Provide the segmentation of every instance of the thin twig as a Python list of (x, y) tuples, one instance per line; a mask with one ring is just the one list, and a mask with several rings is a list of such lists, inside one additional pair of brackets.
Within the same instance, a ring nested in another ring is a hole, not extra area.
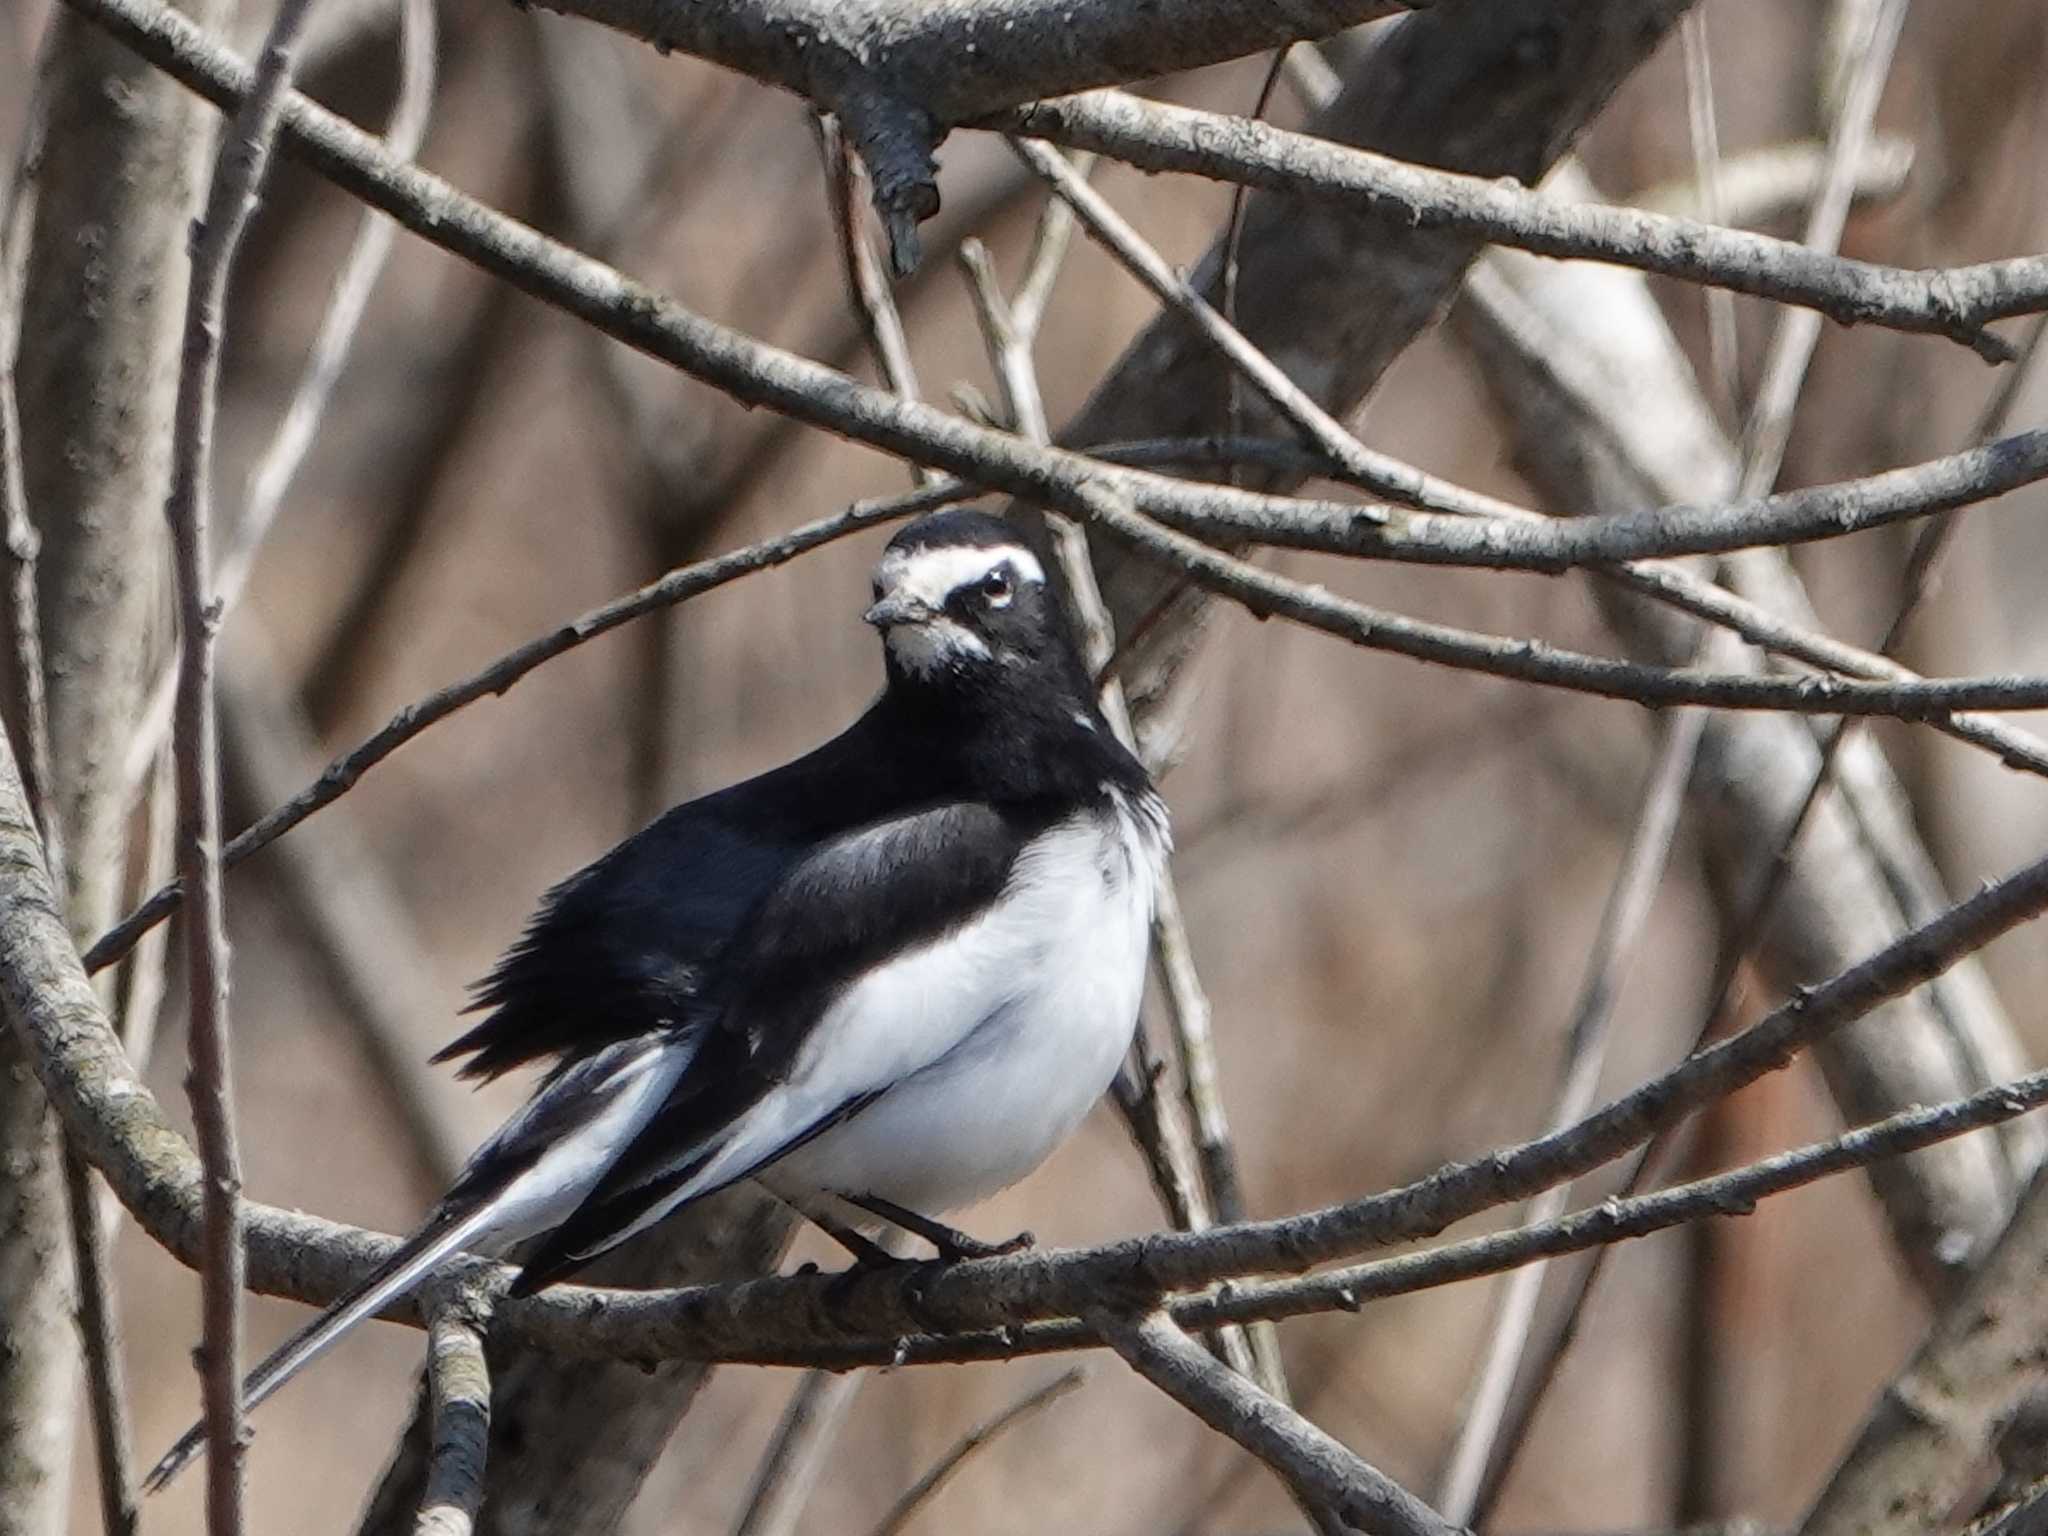
[(484, 1496), (490, 1435), (491, 1385), (480, 1324), (464, 1315), (464, 1302), (454, 1297), (441, 1297), (431, 1306), (427, 1370), (431, 1398), (432, 1444), (415, 1536), (472, 1536)]
[[(833, 226), (838, 240), (848, 297), (882, 378), (902, 399), (920, 399), (920, 390), (905, 331), (889, 281), (876, 256), (865, 222), (867, 201), (859, 196), (860, 165), (848, 146), (837, 119), (815, 114), (812, 120), (819, 147)], [(937, 471), (920, 464), (911, 465), (913, 484), (927, 488), (939, 478)]]
[(63, 1151), (67, 1214), (76, 1270), (79, 1327), (84, 1349), (94, 1433), (103, 1536), (134, 1536), (138, 1518), (133, 1461), (133, 1440), (122, 1360), (117, 1304), (106, 1223), (101, 1220), (89, 1165), (67, 1139)]
[[(1061, 199), (1048, 197), (1035, 228), (1032, 246), (1026, 260), (1026, 270), (1012, 297), (1010, 307), (1011, 323), (1027, 347), (1034, 343), (1042, 326), (1053, 290), (1070, 247), (1075, 221), (1071, 208)], [(1082, 151), (1068, 157), (1073, 173), (1085, 180), (1090, 176), (1098, 157)]]
[[(2048, 302), (2048, 259), (2028, 256), (1919, 273), (1807, 250), (1795, 242), (1638, 209), (1561, 202), (1509, 182), (1429, 168), (1269, 125), (1110, 90), (1038, 103), (993, 117), (983, 126), (1108, 155), (1146, 170), (1179, 172), (1356, 206), (1415, 228), (1457, 233), (1547, 257), (1601, 261), (1810, 309), (1846, 324), (1867, 323), (1949, 337), (1992, 361), (2009, 361), (2012, 349), (1987, 323), (2041, 311)], [(66, 0), (99, 8), (118, 0)]]
[(948, 1449), (902, 1496), (869, 1531), (867, 1536), (899, 1536), (923, 1506), (945, 1486), (967, 1460), (1010, 1429), (1041, 1412), (1082, 1385), (1087, 1376), (1081, 1367), (1068, 1369), (1018, 1399), (993, 1416), (974, 1426)]
[[(345, 793), (367, 771), (432, 724), (485, 697), (502, 693), (543, 663), (642, 614), (688, 599), (757, 571), (783, 564), (807, 551), (870, 526), (971, 497), (974, 491), (951, 481), (935, 489), (878, 501), (857, 503), (836, 514), (720, 556), (682, 568), (558, 627), (502, 656), (487, 668), (406, 707), (360, 746), (332, 762), (315, 783), (232, 840), (222, 852), (223, 866), (233, 867)], [(93, 944), (85, 959), (94, 972), (122, 957), (138, 938), (180, 906), (182, 885), (163, 886)]]
[[(1240, 276), (1240, 255), (1251, 189), (1240, 184), (1233, 188), (1223, 244), (1223, 253), (1218, 311), (1226, 324), (1235, 329), (1238, 323), (1237, 299)], [(1269, 110), (1272, 97), (1285, 69), (1291, 48), (1285, 45), (1276, 51), (1266, 72), (1251, 115), (1253, 121), (1264, 120)], [(1233, 370), (1227, 378), (1226, 425), (1231, 436), (1243, 431), (1243, 375)]]
[(281, 0), (250, 91), (223, 140), (194, 248), (172, 448), (172, 475), (166, 506), (174, 547), (183, 648), (176, 710), (181, 881), (194, 896), (188, 911), (186, 953), (191, 1064), (187, 1084), (204, 1178), (203, 1343), (199, 1355), (208, 1445), (207, 1520), (211, 1536), (239, 1536), (243, 1526), (239, 1351), (244, 1264), (239, 1161), (233, 1115), (228, 1004), (228, 951), (221, 889), (219, 773), (212, 683), (213, 643), (219, 619), (211, 584), (209, 480), (227, 281), (271, 154), (292, 74), (294, 46), (312, 0)]
[(1457, 1528), (1328, 1434), (1207, 1354), (1162, 1310), (1134, 1319), (1099, 1312), (1089, 1320), (1133, 1369), (1202, 1420), (1267, 1464), (1297, 1498), (1313, 1506), (1330, 1506), (1349, 1527), (1378, 1536), (1451, 1536)]
[(1187, 319), (1276, 411), (1299, 428), (1316, 448), (1367, 487), (1395, 501), (1482, 517), (1510, 515), (1514, 509), (1494, 498), (1446, 486), (1364, 446), (1220, 313), (1086, 181), (1079, 177), (1061, 154), (1039, 141), (1012, 138), (1011, 147), (1074, 211), (1086, 231), (1161, 301)]
[[(1170, 1206), (1195, 1231), (1217, 1219), (1236, 1220), (1243, 1216), (1240, 1187), (1221, 1101), (1207, 998), (1196, 969), (1171, 870), (1160, 879), (1153, 925), (1153, 947), (1164, 981), (1168, 1016), (1187, 1086), (1205, 1200)], [(984, 341), (995, 366), (1007, 413), (1017, 432), (1039, 444), (1050, 439), (1032, 351), (1032, 336), (1018, 327), (983, 247), (973, 240), (962, 244), (959, 258), (967, 272)], [(1101, 677), (1116, 648), (1112, 621), (1097, 582), (1085, 532), (1072, 519), (1050, 515), (1051, 534), (1090, 674)], [(1219, 1340), (1233, 1368), (1247, 1371), (1270, 1393), (1285, 1400), (1287, 1383), (1276, 1337), (1248, 1339), (1232, 1329)], [(1182, 1161), (1173, 1142), (1189, 1133), (1186, 1124), (1153, 1104), (1152, 1124), (1162, 1139), (1165, 1162), (1153, 1170), (1155, 1184), (1167, 1189)], [(1127, 748), (1140, 751), (1120, 682), (1111, 674), (1099, 688), (1106, 717)], [(1144, 1129), (1132, 1120), (1133, 1135), (1142, 1149), (1148, 1145)], [(1129, 1112), (1137, 1103), (1120, 1094), (1116, 1101)]]

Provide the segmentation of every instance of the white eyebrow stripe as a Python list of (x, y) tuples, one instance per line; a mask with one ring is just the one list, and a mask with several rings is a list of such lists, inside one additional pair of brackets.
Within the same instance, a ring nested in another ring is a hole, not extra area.
[(892, 549), (886, 552), (877, 566), (876, 577), (884, 594), (918, 597), (934, 607), (942, 607), (950, 593), (979, 581), (999, 566), (1010, 565), (1020, 583), (1043, 584), (1046, 576), (1038, 558), (1023, 545), (1004, 544), (988, 546), (946, 545)]

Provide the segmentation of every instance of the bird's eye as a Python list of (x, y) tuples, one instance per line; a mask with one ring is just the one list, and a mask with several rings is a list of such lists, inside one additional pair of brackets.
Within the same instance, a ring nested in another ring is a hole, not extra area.
[(992, 606), (999, 607), (1007, 605), (1013, 594), (1012, 578), (1008, 566), (998, 566), (983, 577), (979, 585), (979, 589), (984, 599)]

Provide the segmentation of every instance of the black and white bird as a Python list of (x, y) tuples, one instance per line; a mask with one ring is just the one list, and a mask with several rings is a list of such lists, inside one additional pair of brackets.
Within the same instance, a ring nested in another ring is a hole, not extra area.
[[(485, 1019), (439, 1054), (480, 1079), (533, 1063), (550, 1067), (533, 1097), (480, 1149), (421, 1226), (379, 1269), (267, 1358), (244, 1383), (253, 1407), (362, 1320), (413, 1289), (456, 1252), (495, 1253), (534, 1238), (512, 1290), (523, 1295), (559, 1279), (685, 1204), (752, 1178), (860, 1251), (876, 1218), (927, 1237), (947, 1259), (990, 1251), (934, 1219), (1019, 1181), (1071, 1133), (1114, 1076), (1138, 1017), (1157, 881), (1170, 843), (1165, 810), (1140, 763), (1112, 735), (1043, 562), (1015, 526), (987, 513), (951, 510), (908, 524), (885, 547), (866, 618), (883, 636), (887, 685), (871, 707), (836, 739), (769, 773), (675, 808), (549, 892), (524, 935), (476, 991)], [(196, 1427), (150, 1473), (158, 1488), (204, 1447)]]

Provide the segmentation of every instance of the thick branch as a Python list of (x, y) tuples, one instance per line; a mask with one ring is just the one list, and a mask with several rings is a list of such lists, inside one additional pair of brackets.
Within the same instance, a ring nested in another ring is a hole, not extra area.
[(931, 5), (915, 0), (747, 0), (707, 5), (688, 0), (544, 0), (548, 8), (599, 22), (649, 42), (662, 52), (683, 51), (793, 91), (838, 116), (867, 163), (899, 272), (917, 264), (915, 224), (938, 211), (934, 150), (953, 126), (1040, 98), (1222, 62), (1305, 38), (1326, 36), (1405, 7), (1412, 0), (1296, 0), (1286, 6), (1247, 6), (1236, 0), (1174, 0), (1138, 8), (1110, 0), (1006, 0), (1001, 4)]
[(1006, 113), (995, 125), (1110, 155), (1152, 171), (1179, 171), (1363, 208), (1405, 228), (1451, 231), (1543, 255), (1604, 261), (1809, 308), (1841, 321), (1948, 335), (1999, 361), (2012, 355), (2005, 341), (1983, 330), (1987, 323), (2048, 308), (2048, 256), (2019, 257), (1960, 268), (1917, 271), (1835, 257), (1774, 237), (1632, 208), (1558, 201), (1512, 183), (1430, 169), (1249, 120), (1107, 92)]

